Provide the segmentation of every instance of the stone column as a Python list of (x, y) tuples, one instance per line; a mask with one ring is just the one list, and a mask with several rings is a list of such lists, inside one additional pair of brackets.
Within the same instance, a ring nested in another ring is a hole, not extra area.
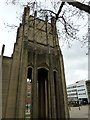
[(33, 74), (32, 85), (32, 110), (31, 115), (32, 113), (31, 117), (33, 118), (37, 118), (38, 116), (38, 102), (37, 97), (38, 99), (37, 92), (38, 89), (37, 84), (37, 57), (36, 44), (36, 34), (35, 36), (36, 30), (36, 22), (37, 12), (36, 10), (34, 14), (34, 18), (33, 21), (34, 19), (33, 26), (33, 36), (34, 46), (33, 50), (34, 48), (34, 53), (33, 57), (34, 61), (33, 60), (34, 66)]
[(27, 64), (28, 60), (27, 61), (28, 57), (28, 52), (27, 54), (28, 48), (27, 50), (28, 46), (27, 48), (28, 42), (28, 33), (29, 19), (29, 15), (30, 9), (28, 6), (24, 8), (24, 12), (22, 22), (22, 29), (23, 27), (22, 32), (22, 41), (20, 55), (20, 60), (19, 58), (20, 64), (19, 73), (18, 80), (18, 84), (17, 95), (16, 100), (17, 98), (16, 107), (16, 111), (15, 115), (16, 113), (16, 118), (24, 118), (25, 116), (25, 107), (26, 101), (25, 103), (26, 99), (26, 91), (27, 87), (26, 89), (27, 85), (27, 68), (28, 62)]
[(51, 118), (51, 83), (49, 77), (50, 79), (49, 73), (50, 75), (50, 71), (49, 71), (47, 84), (48, 90), (48, 95), (47, 93), (48, 99), (48, 118)]
[(61, 78), (62, 82), (61, 80), (62, 84), (63, 87), (62, 87), (64, 99), (64, 104), (65, 114), (65, 118), (69, 118), (68, 105), (67, 92), (65, 78), (64, 68), (63, 57), (61, 53), (60, 60), (60, 61), (61, 66), (60, 64), (61, 68), (62, 73), (61, 71), (62, 80)]
[(33, 76), (34, 74), (32, 81), (32, 110), (31, 115), (32, 113), (31, 117), (33, 118), (37, 118), (38, 117), (37, 114), (37, 61), (36, 63), (37, 59), (37, 54), (35, 50), (34, 55), (34, 65)]
[(26, 89), (27, 85), (27, 57), (28, 59), (27, 49), (24, 43), (23, 46), (21, 47), (23, 47), (22, 51), (21, 60), (20, 66), (19, 79), (18, 87), (17, 100), (17, 105), (16, 110), (17, 108), (16, 114), (16, 118), (24, 118), (25, 116), (25, 109), (26, 101), (25, 103), (26, 99), (26, 93), (27, 87)]
[(55, 94), (55, 89), (54, 82), (53, 69), (52, 65), (53, 66), (52, 58), (53, 60), (52, 56), (52, 52), (49, 57), (50, 57), (50, 66), (49, 75), (50, 83), (50, 87), (51, 99), (50, 97), (51, 103), (51, 118), (56, 118), (56, 104), (55, 97), (56, 97)]
[(47, 78), (45, 81), (45, 100), (46, 112), (45, 110), (46, 115), (45, 115), (47, 119), (48, 117), (48, 89)]
[(62, 72), (60, 69), (61, 69), (60, 66), (61, 65), (59, 60), (58, 74), (58, 81), (59, 79), (58, 84), (59, 87), (58, 88), (59, 94), (58, 92), (60, 103), (60, 118), (64, 118), (65, 120), (65, 112), (64, 99), (63, 89), (62, 78), (62, 74), (61, 76)]
[(60, 91), (59, 80), (61, 79), (58, 79), (58, 72), (57, 71), (53, 71), (56, 73), (54, 80), (55, 80), (54, 84), (55, 82), (54, 86), (55, 84), (55, 90), (56, 88), (55, 92), (56, 98), (56, 114), (57, 118), (60, 118), (60, 114), (61, 116), (60, 111), (60, 101), (61, 103), (60, 98), (62, 96), (58, 96), (60, 95)]
[(56, 20), (53, 16), (51, 19), (52, 32), (53, 36), (53, 45), (55, 48), (56, 44)]
[[(58, 60), (58, 67), (59, 65), (58, 69), (59, 75), (58, 73), (59, 77), (58, 75), (59, 82), (59, 86), (60, 90), (59, 89), (60, 93), (60, 97), (61, 95), (60, 99), (61, 103), (60, 101), (60, 106), (61, 110), (60, 108), (61, 113), (60, 111), (61, 115), (61, 117), (65, 119), (68, 118), (69, 118), (69, 114), (67, 104), (68, 106), (67, 102), (67, 98), (66, 89), (65, 77), (64, 70), (64, 66), (62, 65), (64, 65), (63, 61), (63, 57), (60, 49), (60, 47), (57, 52), (58, 52), (58, 57), (59, 55)], [(63, 108), (63, 110), (61, 109)], [(63, 107), (63, 106), (64, 106), (65, 107)]]
[(49, 33), (48, 28), (48, 16), (45, 17), (46, 30), (46, 44), (48, 45), (49, 44), (48, 41), (48, 37)]

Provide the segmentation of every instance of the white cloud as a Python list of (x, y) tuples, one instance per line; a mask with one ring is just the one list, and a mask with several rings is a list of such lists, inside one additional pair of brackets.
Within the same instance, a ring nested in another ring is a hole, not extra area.
[(79, 80), (86, 79), (88, 79), (88, 56), (86, 56), (86, 52), (88, 48), (82, 47), (84, 48), (79, 47), (82, 45), (78, 42), (76, 41), (72, 43), (72, 47), (71, 48), (67, 48), (66, 46), (62, 48), (64, 60), (65, 71), (66, 75), (66, 83), (68, 84), (73, 83)]

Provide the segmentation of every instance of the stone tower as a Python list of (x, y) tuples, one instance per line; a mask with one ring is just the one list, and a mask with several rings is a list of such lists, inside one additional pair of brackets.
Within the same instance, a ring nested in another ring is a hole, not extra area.
[(24, 118), (25, 108), (26, 88), (27, 78), (30, 78), (32, 82), (32, 105), (31, 118), (69, 118), (67, 103), (66, 87), (65, 80), (64, 68), (63, 57), (60, 49), (59, 44), (56, 28), (56, 21), (54, 17), (51, 18), (51, 22), (48, 22), (48, 18), (46, 15), (45, 20), (44, 20), (37, 18), (37, 12), (34, 13), (34, 16), (29, 15), (30, 10), (28, 6), (24, 8), (24, 11), (22, 21), (18, 29), (17, 34), (16, 42), (14, 46), (14, 50), (12, 55), (11, 57), (7, 57), (3, 56), (3, 86), (3, 118)]

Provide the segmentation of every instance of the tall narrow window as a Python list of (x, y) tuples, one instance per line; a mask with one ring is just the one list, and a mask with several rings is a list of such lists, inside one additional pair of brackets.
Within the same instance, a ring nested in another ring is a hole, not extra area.
[(28, 68), (27, 77), (27, 81), (33, 82), (32, 81), (32, 68)]
[(32, 90), (31, 92), (32, 82), (32, 68), (30, 68), (32, 67), (28, 68), (27, 75), (27, 84), (26, 89), (27, 87), (26, 94), (26, 101), (25, 114), (25, 118), (30, 118), (31, 114), (31, 94)]

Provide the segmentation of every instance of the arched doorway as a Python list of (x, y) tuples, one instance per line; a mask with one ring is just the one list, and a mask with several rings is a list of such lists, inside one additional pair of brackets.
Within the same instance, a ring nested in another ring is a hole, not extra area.
[(39, 70), (38, 68), (38, 107), (39, 107), (38, 111), (39, 109), (38, 113), (38, 117), (41, 118), (47, 118), (48, 116), (47, 117), (48, 113), (48, 101), (47, 103), (48, 99), (48, 70), (44, 68), (40, 68)]

